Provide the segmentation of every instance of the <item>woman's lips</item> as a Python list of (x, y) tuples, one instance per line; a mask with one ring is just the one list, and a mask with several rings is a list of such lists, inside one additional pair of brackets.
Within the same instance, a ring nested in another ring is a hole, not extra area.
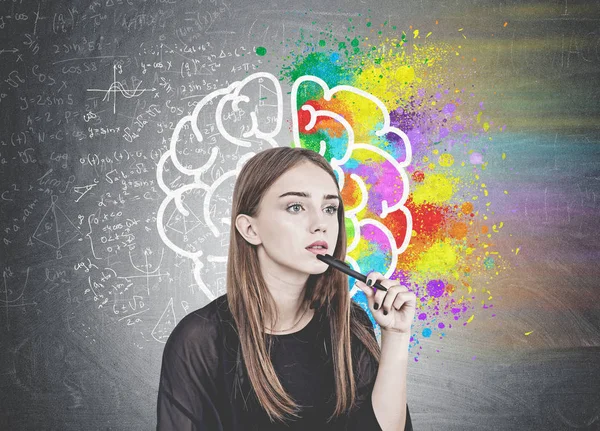
[(324, 248), (307, 248), (305, 249), (314, 254), (326, 254), (328, 249)]

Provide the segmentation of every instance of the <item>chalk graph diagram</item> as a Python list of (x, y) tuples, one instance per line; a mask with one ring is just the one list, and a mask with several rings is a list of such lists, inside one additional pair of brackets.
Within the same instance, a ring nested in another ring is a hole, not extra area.
[(87, 89), (88, 92), (97, 92), (106, 93), (101, 101), (110, 101), (111, 94), (114, 94), (113, 101), (113, 113), (116, 114), (116, 105), (117, 93), (119, 93), (124, 97), (128, 99), (141, 96), (145, 92), (157, 91), (155, 88), (145, 89), (147, 88), (139, 88), (143, 82), (141, 81), (130, 91), (126, 86), (126, 85), (117, 80), (116, 76), (117, 72), (117, 66), (113, 64), (113, 81), (108, 89)]
[(3, 270), (2, 275), (2, 286), (0, 292), (0, 305), (5, 308), (6, 322), (6, 329), (10, 331), (9, 308), (16, 307), (20, 308), (28, 306), (37, 306), (37, 301), (25, 302), (24, 294), (28, 284), (30, 271), (30, 267), (27, 267), (25, 279), (21, 287), (17, 288), (15, 287), (9, 288), (9, 283), (8, 279), (16, 276), (11, 270)]

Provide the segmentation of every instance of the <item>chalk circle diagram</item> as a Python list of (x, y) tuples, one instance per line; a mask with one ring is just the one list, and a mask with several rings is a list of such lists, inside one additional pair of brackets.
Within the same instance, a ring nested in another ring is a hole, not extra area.
[[(226, 262), (226, 255), (205, 255), (200, 247), (192, 249), (171, 239), (174, 234), (198, 236), (199, 231), (190, 232), (200, 226), (205, 227), (215, 240), (221, 240), (221, 245), (227, 247), (230, 227), (230, 199), (235, 180), (243, 164), (256, 153), (250, 151), (239, 156), (235, 168), (223, 173), (210, 183), (202, 179), (203, 174), (216, 167), (217, 161), (223, 162), (228, 152), (250, 147), (254, 142), (263, 141), (274, 147), (278, 146), (275, 138), (282, 126), (283, 104), (282, 90), (278, 80), (271, 74), (262, 72), (253, 74), (224, 88), (213, 91), (198, 103), (191, 114), (184, 117), (177, 123), (170, 140), (170, 147), (162, 156), (157, 166), (157, 182), (166, 195), (157, 212), (157, 230), (165, 245), (178, 254), (192, 260), (194, 265), (194, 278), (200, 290), (212, 301), (218, 295), (202, 280), (201, 271), (206, 262)], [(291, 103), (293, 135), (293, 146), (301, 147), (301, 133), (309, 133), (324, 117), (342, 125), (345, 130), (346, 141), (334, 152), (343, 156), (336, 158), (332, 157), (330, 163), (337, 176), (340, 190), (348, 185), (360, 190), (360, 202), (355, 207), (346, 209), (345, 215), (356, 233), (348, 247), (348, 254), (358, 246), (361, 236), (361, 230), (378, 231), (381, 237), (387, 239), (392, 260), (385, 277), (389, 277), (396, 267), (398, 256), (407, 249), (412, 229), (412, 217), (405, 205), (409, 191), (408, 175), (404, 169), (411, 163), (412, 151), (408, 137), (403, 131), (390, 125), (389, 111), (380, 100), (368, 93), (352, 86), (340, 85), (330, 89), (323, 80), (316, 76), (306, 75), (296, 80), (292, 86)], [(360, 109), (372, 109), (373, 113), (381, 118), (379, 129), (374, 132), (375, 138), (392, 136), (402, 149), (395, 148), (396, 154), (402, 154), (399, 160), (377, 146), (377, 142), (357, 142), (351, 121), (338, 113), (327, 109), (316, 109), (313, 103), (298, 107), (298, 93), (306, 85), (319, 86), (324, 107), (332, 98), (346, 95), (363, 100)], [(358, 220), (357, 216), (374, 198), (379, 211), (379, 217), (383, 219), (390, 213), (401, 211), (406, 219), (405, 237), (396, 239), (389, 229), (379, 221), (371, 218)], [(378, 172), (383, 172), (385, 181), (370, 185), (373, 196), (369, 196), (365, 179), (353, 172), (352, 156), (366, 158), (363, 153), (370, 153), (373, 160), (378, 161)], [(205, 146), (210, 156), (202, 165), (194, 167), (181, 157), (187, 152), (177, 146), (183, 143), (196, 147)], [(173, 189), (167, 183), (165, 176), (167, 162), (177, 170), (176, 174), (190, 177), (192, 182)], [(259, 115), (263, 106), (270, 106), (277, 115), (265, 117)], [(247, 122), (241, 126), (223, 122), (223, 118), (233, 117)], [(202, 121), (214, 115), (216, 130), (204, 126)], [(332, 144), (321, 140), (319, 152), (323, 156)], [(200, 196), (201, 205), (191, 205), (189, 195)], [(173, 319), (172, 301), (164, 312)], [(360, 268), (354, 259), (346, 259), (359, 272)], [(310, 120), (299, 125), (299, 114)], [(219, 205), (225, 210), (221, 213), (213, 209)]]

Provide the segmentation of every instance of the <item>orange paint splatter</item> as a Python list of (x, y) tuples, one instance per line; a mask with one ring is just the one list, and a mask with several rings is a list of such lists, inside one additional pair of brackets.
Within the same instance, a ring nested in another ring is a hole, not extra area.
[(362, 198), (361, 191), (356, 182), (352, 179), (348, 173), (346, 173), (345, 178), (344, 188), (341, 192), (341, 196), (344, 203), (345, 210), (352, 209), (359, 205)]
[(465, 223), (461, 222), (457, 222), (452, 224), (452, 226), (449, 233), (451, 237), (455, 238), (460, 240), (465, 238), (467, 234), (467, 226)]
[(469, 202), (464, 202), (461, 207), (461, 211), (465, 214), (467, 214), (472, 213), (473, 209), (473, 204)]

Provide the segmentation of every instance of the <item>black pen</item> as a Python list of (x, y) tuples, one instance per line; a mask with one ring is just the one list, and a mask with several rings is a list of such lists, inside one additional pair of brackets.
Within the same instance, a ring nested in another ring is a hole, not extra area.
[[(317, 254), (316, 258), (326, 263), (336, 269), (354, 278), (366, 283), (367, 277), (364, 275), (352, 269), (344, 262), (335, 258), (330, 255), (326, 254)], [(377, 282), (372, 286), (371, 286), (383, 291), (387, 291), (388, 289)]]

